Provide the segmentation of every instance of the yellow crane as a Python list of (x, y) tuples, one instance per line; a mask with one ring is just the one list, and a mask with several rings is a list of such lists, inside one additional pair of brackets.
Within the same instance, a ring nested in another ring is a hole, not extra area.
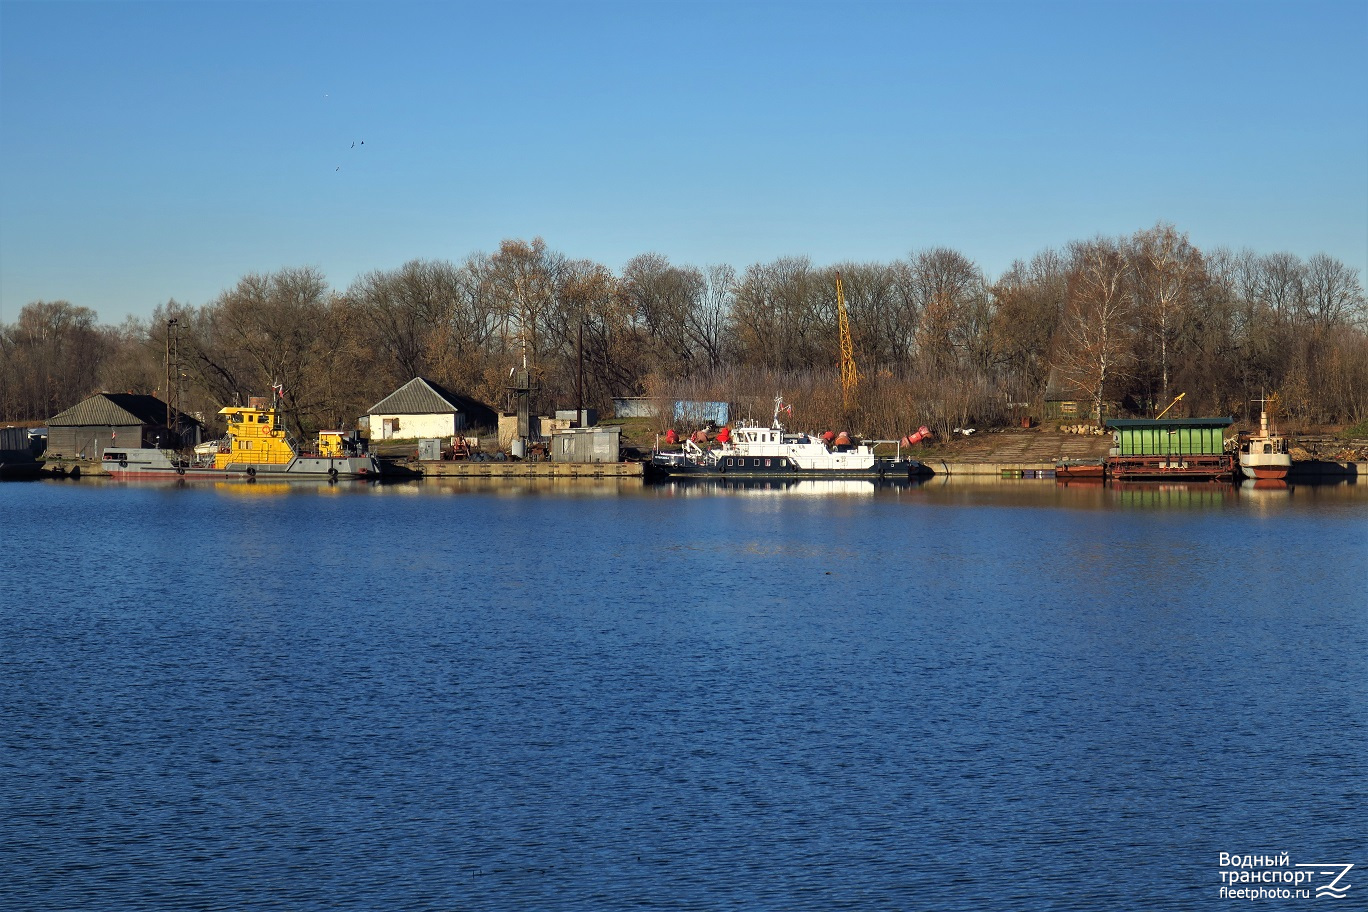
[(1185, 393), (1179, 393), (1171, 403), (1158, 415), (1156, 420), (1162, 418), (1176, 404), (1185, 397)]
[(836, 289), (841, 356), (841, 377), (844, 408), (847, 414), (851, 411), (856, 388), (860, 379), (855, 360), (847, 310), (844, 300), (842, 278), (839, 271), (836, 275)]

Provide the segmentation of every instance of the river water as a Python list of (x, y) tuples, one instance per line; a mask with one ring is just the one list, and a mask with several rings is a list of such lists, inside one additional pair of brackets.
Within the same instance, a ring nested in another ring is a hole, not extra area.
[[(1368, 843), (1368, 485), (1257, 490), (1159, 485), (1125, 490), (1034, 481), (879, 488), (863, 483), (745, 488), (634, 483), (140, 486), (88, 480), (0, 485), (0, 907), (19, 909), (547, 909), (1229, 909), (1219, 854), (1289, 854), (1289, 864), (1357, 864), (1348, 898), (1368, 894)], [(1238, 901), (1241, 908), (1307, 908), (1332, 900)]]

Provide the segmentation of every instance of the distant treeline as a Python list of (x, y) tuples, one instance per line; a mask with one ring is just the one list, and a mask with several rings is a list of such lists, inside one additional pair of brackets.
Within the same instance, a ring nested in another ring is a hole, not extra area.
[[(156, 392), (213, 422), (218, 409), (282, 385), (296, 430), (352, 426), (365, 409), (416, 375), (503, 408), (511, 369), (526, 360), (535, 378), (539, 411), (575, 407), (580, 373), (584, 403), (609, 414), (612, 398), (627, 396), (723, 400), (762, 420), (777, 392), (795, 404), (794, 425), (848, 428), (888, 438), (918, 427), (987, 426), (1042, 412), (1048, 378), (1094, 410), (1149, 415), (1183, 391), (1183, 414), (1249, 416), (1251, 400), (1276, 392), (1285, 424), (1356, 424), (1368, 418), (1368, 305), (1357, 273), (1330, 257), (1199, 250), (1172, 226), (1161, 224), (1125, 238), (1080, 241), (1018, 262), (994, 282), (963, 254), (939, 247), (890, 263), (848, 263), (816, 268), (807, 257), (789, 257), (747, 267), (676, 265), (657, 253), (635, 257), (619, 272), (549, 250), (542, 241), (505, 240), (494, 254), (473, 254), (460, 263), (421, 260), (364, 275), (340, 294), (312, 267), (251, 276), (199, 308), (170, 300), (149, 319), (102, 326), (93, 310), (63, 302), (31, 302), (0, 335), (0, 418), (40, 422), (95, 392)], [(849, 414), (841, 401), (836, 272), (841, 272), (860, 384)], [(178, 378), (166, 390), (168, 335)]]

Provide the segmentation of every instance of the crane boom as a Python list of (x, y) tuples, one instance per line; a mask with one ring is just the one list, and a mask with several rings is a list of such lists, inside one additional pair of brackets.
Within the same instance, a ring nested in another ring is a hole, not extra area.
[(841, 376), (844, 409), (848, 414), (851, 410), (855, 392), (860, 379), (855, 360), (847, 310), (844, 300), (842, 278), (839, 271), (836, 275), (836, 291), (838, 311), (838, 324), (840, 340)]

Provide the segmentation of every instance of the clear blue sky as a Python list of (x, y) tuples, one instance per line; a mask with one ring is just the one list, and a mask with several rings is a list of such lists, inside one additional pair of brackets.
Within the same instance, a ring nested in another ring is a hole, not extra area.
[(934, 245), (957, 248), (994, 277), (1046, 247), (1173, 222), (1199, 246), (1332, 255), (1364, 274), (1368, 266), (1368, 2), (842, 2), (130, 3), (0, 2), (0, 322), (12, 322), (25, 302), (63, 299), (94, 309), (107, 324), (173, 299), (203, 306), (247, 273), (315, 265), (339, 291), (361, 274), (417, 258), (458, 260), (510, 238), (543, 237), (553, 250), (618, 268), (635, 254), (658, 251), (677, 263), (748, 265), (786, 255), (809, 255), (815, 263), (893, 260)]

